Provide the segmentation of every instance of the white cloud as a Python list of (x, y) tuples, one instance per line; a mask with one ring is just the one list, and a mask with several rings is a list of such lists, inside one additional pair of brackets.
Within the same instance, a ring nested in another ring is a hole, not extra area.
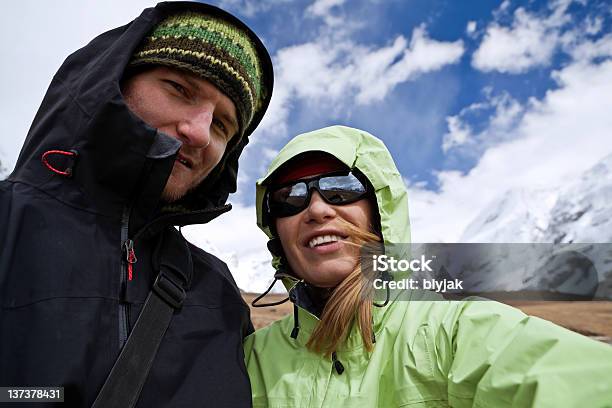
[(568, 51), (575, 60), (586, 62), (592, 61), (593, 59), (600, 58), (612, 57), (612, 34), (609, 34), (593, 42), (585, 42), (572, 46)]
[(448, 65), (457, 63), (464, 53), (463, 41), (443, 42), (429, 38), (424, 25), (414, 29), (410, 42), (403, 36), (398, 36), (386, 46), (374, 47), (348, 40), (340, 40), (334, 36), (330, 37), (324, 36), (315, 41), (284, 48), (278, 51), (274, 58), (276, 76), (275, 89), (270, 109), (258, 131), (274, 135), (285, 135), (286, 123), (291, 106), (296, 100), (341, 109), (355, 103), (365, 105), (383, 100), (397, 85), (414, 79), (423, 74), (436, 71)]
[(446, 118), (449, 131), (444, 135), (442, 148), (445, 153), (450, 149), (457, 146), (463, 146), (468, 143), (473, 142), (473, 137), (471, 129), (469, 125), (461, 120), (458, 116), (451, 116)]
[(511, 97), (508, 93), (501, 93), (503, 94), (491, 98), (491, 102), (495, 109), (495, 113), (491, 119), (490, 124), (490, 128), (497, 132), (507, 132), (511, 131), (523, 112), (523, 108), (519, 102)]
[(262, 157), (269, 161), (271, 161), (279, 154), (279, 150), (267, 148), (265, 146), (260, 153)]
[(340, 16), (335, 15), (331, 12), (334, 7), (340, 6), (344, 4), (347, 0), (317, 0), (307, 8), (306, 11), (307, 14), (316, 17), (320, 17), (324, 19), (325, 23), (329, 26), (334, 27), (342, 24), (344, 19)]
[(317, 0), (307, 8), (305, 12), (311, 13), (316, 16), (324, 16), (334, 7), (344, 4), (347, 0)]
[(382, 100), (390, 90), (400, 83), (413, 79), (421, 74), (438, 70), (447, 65), (454, 64), (458, 62), (464, 51), (463, 43), (459, 40), (454, 42), (441, 42), (429, 38), (423, 25), (413, 30), (410, 46), (406, 47), (403, 37), (398, 37), (391, 49), (384, 49), (370, 54), (362, 61), (354, 61), (356, 70), (354, 79), (359, 90), (357, 94), (357, 103), (364, 104)]
[(503, 26), (494, 21), (487, 28), (483, 40), (473, 56), (472, 61), (473, 67), (484, 72), (496, 71), (514, 74), (522, 73), (534, 67), (541, 66), (548, 66), (559, 44), (560, 36), (560, 29), (569, 21), (569, 17), (566, 13), (570, 0), (550, 2), (551, 13), (546, 17), (539, 17), (527, 11), (523, 8), (518, 8), (514, 13), (514, 18), (510, 27)]
[(470, 36), (472, 36), (476, 31), (477, 27), (477, 23), (474, 21), (468, 21), (466, 28), (466, 33)]
[(266, 12), (275, 7), (294, 1), (295, 0), (223, 0), (219, 3), (219, 7), (225, 10), (230, 10), (232, 11), (248, 17), (252, 17), (260, 13)]
[(552, 74), (559, 88), (549, 90), (543, 99), (530, 101), (521, 114), (516, 114), (517, 106), (512, 102), (501, 103), (504, 107), (484, 132), (490, 132), (496, 125), (509, 125), (505, 132), (513, 138), (491, 146), (484, 152), (477, 165), (466, 174), (455, 171), (446, 171), (436, 174), (440, 187), (438, 192), (428, 191), (416, 186), (409, 186), (413, 236), (415, 242), (456, 241), (468, 223), (493, 199), (509, 189), (520, 188), (528, 190), (532, 188), (561, 186), (566, 180), (583, 172), (612, 151), (612, 115), (608, 112), (612, 102), (612, 58), (600, 62), (576, 61)]
[[(457, 155), (465, 155), (471, 157), (478, 157), (487, 149), (494, 145), (513, 138), (515, 127), (524, 112), (524, 107), (506, 92), (493, 96), (491, 89), (485, 88), (483, 92), (486, 96), (486, 101), (473, 104), (461, 110), (458, 115), (447, 117), (448, 132), (444, 134), (442, 148), (445, 153), (451, 151)], [(473, 116), (477, 115), (481, 116), (491, 111), (486, 120), (486, 125), (481, 132), (474, 133), (469, 123), (473, 120)]]
[(586, 19), (585, 24), (584, 31), (589, 35), (595, 35), (599, 33), (603, 27), (603, 18), (600, 16), (594, 17), (596, 18), (589, 17)]
[(492, 14), (494, 19), (498, 20), (502, 18), (507, 15), (510, 9), (511, 4), (510, 0), (504, 0), (496, 10), (493, 10)]
[(488, 27), (483, 41), (473, 56), (473, 67), (486, 72), (495, 70), (510, 73), (521, 73), (534, 66), (547, 64), (552, 55), (557, 43), (556, 33), (547, 31), (538, 19), (533, 18), (523, 10), (518, 10), (514, 26), (510, 29), (494, 24)]

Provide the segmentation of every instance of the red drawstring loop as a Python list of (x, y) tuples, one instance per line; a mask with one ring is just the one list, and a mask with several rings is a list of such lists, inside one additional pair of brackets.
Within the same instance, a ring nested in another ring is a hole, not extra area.
[(50, 150), (45, 152), (44, 152), (41, 158), (43, 164), (51, 171), (57, 174), (68, 177), (72, 176), (72, 167), (68, 167), (66, 170), (62, 171), (55, 168), (48, 162), (48, 156), (50, 155), (57, 154), (70, 157), (77, 157), (77, 152), (73, 150), (69, 151), (57, 150)]

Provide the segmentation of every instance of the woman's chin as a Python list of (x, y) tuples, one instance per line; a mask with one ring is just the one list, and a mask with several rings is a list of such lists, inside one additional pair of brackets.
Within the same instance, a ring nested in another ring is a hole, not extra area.
[(319, 287), (334, 287), (341, 283), (354, 269), (356, 265), (354, 258), (343, 260), (339, 259), (320, 262), (310, 268), (304, 279), (306, 282)]

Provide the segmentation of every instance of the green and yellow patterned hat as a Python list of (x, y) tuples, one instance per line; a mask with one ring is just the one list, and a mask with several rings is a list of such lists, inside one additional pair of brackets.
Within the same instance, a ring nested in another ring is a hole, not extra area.
[(128, 66), (133, 67), (152, 64), (168, 66), (183, 69), (202, 77), (211, 82), (234, 102), (237, 112), (240, 128), (239, 135), (243, 134), (259, 111), (266, 108), (267, 96), (271, 89), (266, 89), (264, 78), (265, 67), (254, 43), (245, 30), (222, 17), (198, 12), (183, 12), (171, 16), (161, 21), (142, 42), (133, 55)]

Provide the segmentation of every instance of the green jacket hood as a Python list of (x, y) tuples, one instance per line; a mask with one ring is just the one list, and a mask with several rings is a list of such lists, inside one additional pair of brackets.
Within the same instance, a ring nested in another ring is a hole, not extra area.
[[(332, 126), (296, 136), (282, 149), (273, 161), (265, 175), (256, 182), (256, 194), (257, 224), (266, 233), (269, 238), (274, 238), (270, 228), (264, 224), (263, 215), (263, 206), (268, 185), (272, 175), (285, 163), (302, 153), (318, 151), (330, 154), (352, 169), (357, 169), (365, 175), (374, 188), (380, 219), (384, 243), (410, 243), (410, 232), (407, 191), (403, 180), (388, 150), (382, 141), (369, 133), (361, 130), (343, 126)], [(278, 263), (276, 259), (273, 263), (276, 267)]]

